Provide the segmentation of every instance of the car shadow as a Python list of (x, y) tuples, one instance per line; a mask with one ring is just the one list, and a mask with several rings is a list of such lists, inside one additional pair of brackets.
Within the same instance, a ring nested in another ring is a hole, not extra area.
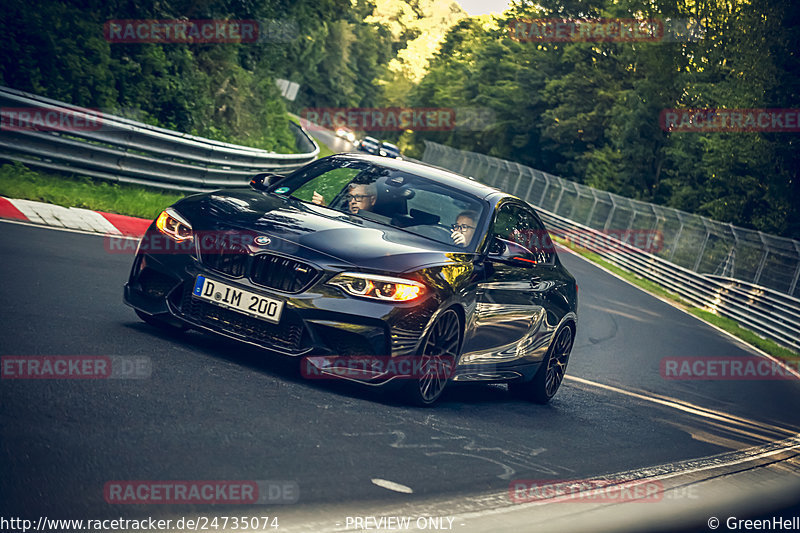
[[(301, 357), (292, 357), (238, 341), (215, 333), (195, 330), (184, 331), (158, 328), (141, 322), (131, 321), (123, 325), (143, 334), (178, 343), (185, 347), (204, 355), (229, 362), (299, 386), (321, 390), (342, 397), (365, 400), (387, 406), (408, 409), (430, 410), (432, 407), (416, 407), (404, 402), (396, 386), (384, 387), (362, 384), (342, 379), (333, 378), (309, 379), (301, 374)], [(475, 383), (459, 383), (451, 382), (433, 408), (449, 408), (466, 404), (474, 404), (506, 406), (516, 404), (540, 408), (544, 407), (513, 397), (505, 384)]]

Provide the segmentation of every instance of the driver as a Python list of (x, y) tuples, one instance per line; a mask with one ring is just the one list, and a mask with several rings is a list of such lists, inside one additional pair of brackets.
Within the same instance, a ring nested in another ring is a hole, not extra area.
[(468, 210), (460, 213), (456, 219), (456, 223), (452, 225), (451, 237), (455, 245), (466, 247), (471, 241), (474, 235), (478, 216), (476, 212)]
[[(355, 183), (349, 184), (347, 193), (344, 197), (348, 211), (352, 214), (356, 214), (361, 210), (371, 211), (375, 204), (377, 197), (377, 189), (374, 183), (365, 184)], [(319, 205), (326, 205), (325, 201), (322, 195), (315, 191), (312, 198), (312, 203)]]

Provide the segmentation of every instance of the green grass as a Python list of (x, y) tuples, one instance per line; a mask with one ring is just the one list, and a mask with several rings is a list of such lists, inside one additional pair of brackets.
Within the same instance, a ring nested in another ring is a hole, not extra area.
[(797, 361), (799, 354), (768, 339), (763, 338), (756, 333), (741, 326), (734, 320), (720, 316), (710, 311), (693, 306), (677, 294), (667, 290), (659, 285), (616, 266), (604, 260), (598, 255), (561, 238), (553, 236), (553, 240), (566, 247), (585, 258), (600, 265), (633, 284), (649, 292), (677, 303), (686, 310), (701, 319), (728, 332), (767, 353), (781, 359)]
[(141, 186), (122, 184), (79, 176), (71, 176), (32, 171), (20, 163), (0, 165), (0, 195), (12, 198), (39, 201), (69, 207), (77, 207), (138, 217), (153, 219), (165, 208), (184, 196), (180, 193), (162, 191)]
[(710, 323), (735, 335), (745, 341), (776, 357), (784, 359), (796, 361), (800, 354), (776, 344), (772, 341), (763, 338), (751, 331), (742, 327), (735, 321), (729, 318), (717, 315), (707, 310), (696, 308), (690, 308), (689, 312)]
[(319, 158), (325, 157), (336, 154), (330, 148), (316, 137), (309, 133), (314, 139), (318, 145), (320, 149), (318, 157)]

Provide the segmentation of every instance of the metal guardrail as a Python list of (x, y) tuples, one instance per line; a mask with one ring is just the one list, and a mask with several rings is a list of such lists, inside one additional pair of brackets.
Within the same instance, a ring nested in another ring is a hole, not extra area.
[[(53, 170), (71, 172), (96, 178), (184, 191), (202, 191), (225, 187), (245, 187), (254, 173), (269, 171), (291, 171), (316, 159), (320, 151), (313, 139), (294, 123), (289, 122), (299, 148), (308, 151), (300, 154), (283, 154), (211, 140), (153, 126), (0, 86), (0, 108), (4, 126), (0, 131), (0, 159), (18, 161), (30, 166)], [(50, 112), (86, 127), (52, 128), (59, 131), (43, 131), (32, 128), (9, 127), (21, 109), (44, 116)]]
[(593, 238), (585, 247), (608, 262), (660, 285), (677, 294), (693, 305), (732, 319), (741, 325), (784, 346), (800, 352), (800, 300), (752, 285), (744, 287), (740, 281), (699, 274), (610, 237), (603, 233), (544, 210), (536, 208), (553, 234), (565, 238), (577, 231), (591, 234)]
[(597, 230), (627, 231), (632, 229), (658, 232), (662, 237), (663, 246), (653, 253), (665, 260), (701, 274), (714, 274), (733, 278), (770, 288), (800, 298), (800, 241), (739, 227), (668, 207), (635, 200), (590, 187), (516, 163), (481, 154), (459, 150), (435, 143), (426, 142), (424, 161), (444, 167), (478, 179), (491, 181), (496, 187), (526, 199), (533, 205)]
[[(581, 246), (597, 254), (608, 262), (664, 287), (680, 296), (693, 305), (732, 319), (741, 325), (788, 348), (800, 352), (800, 299), (783, 293), (740, 280), (719, 276), (701, 274), (618, 240), (605, 233), (542, 207), (537, 200), (542, 197), (541, 193), (532, 199), (533, 183), (525, 183), (519, 178), (513, 186), (509, 179), (522, 174), (519, 170), (522, 166), (512, 162), (505, 162), (508, 173), (495, 172), (490, 175), (478, 172), (466, 172), (477, 180), (512, 193), (531, 203), (538, 211), (552, 234), (567, 238), (578, 233), (592, 238), (581, 239)], [(442, 148), (452, 152), (457, 150), (439, 145), (429, 150), (434, 143), (426, 143), (424, 162), (464, 174), (466, 159), (441, 158)]]

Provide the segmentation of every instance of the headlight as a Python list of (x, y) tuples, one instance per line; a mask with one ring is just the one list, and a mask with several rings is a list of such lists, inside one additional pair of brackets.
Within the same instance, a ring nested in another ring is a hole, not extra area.
[(337, 275), (327, 283), (341, 288), (350, 295), (385, 301), (403, 302), (414, 300), (424, 292), (424, 285), (418, 282), (410, 280), (376, 275), (355, 273), (343, 273)]
[(193, 234), (191, 225), (184, 219), (172, 208), (168, 208), (162, 211), (156, 220), (156, 226), (160, 232), (170, 237), (178, 242), (183, 242), (192, 239)]

